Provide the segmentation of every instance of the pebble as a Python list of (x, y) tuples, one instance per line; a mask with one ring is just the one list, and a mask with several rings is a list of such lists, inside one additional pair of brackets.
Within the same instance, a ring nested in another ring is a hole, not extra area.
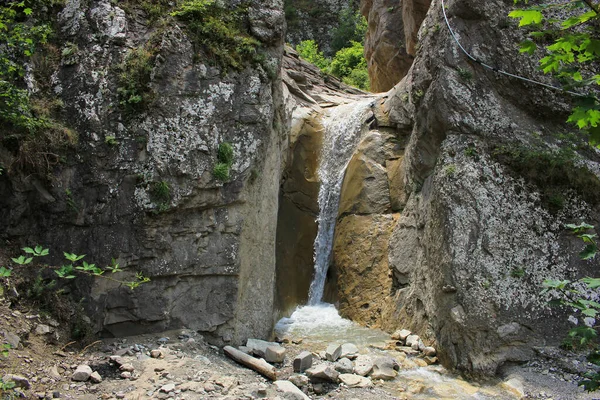
[(96, 371), (94, 371), (90, 376), (89, 378), (92, 383), (100, 383), (102, 382), (102, 378), (100, 374)]
[(171, 391), (175, 390), (175, 384), (171, 383), (164, 385), (160, 388), (161, 393), (162, 392), (167, 393), (173, 392)]
[(393, 333), (391, 337), (392, 339), (402, 341), (404, 342), (408, 336), (410, 336), (412, 332), (408, 330), (404, 329), (400, 330), (398, 330)]
[(428, 346), (429, 347), (425, 347), (422, 351), (425, 356), (428, 356), (432, 357), (436, 355), (436, 350), (434, 347)]
[(351, 343), (344, 343), (342, 346), (340, 357), (341, 358), (355, 359), (358, 356), (359, 350), (356, 345), (355, 345)]
[(163, 351), (159, 349), (153, 349), (150, 354), (152, 358), (164, 358), (165, 356)]
[(84, 382), (88, 380), (93, 372), (91, 368), (87, 365), (79, 365), (76, 369), (71, 378), (74, 381), (80, 382)]
[(120, 376), (123, 379), (130, 379), (132, 375), (131, 372), (127, 371), (125, 371), (121, 373)]
[(126, 363), (128, 364), (122, 364), (119, 369), (122, 371), (131, 372), (133, 372), (135, 369), (132, 364)]
[(7, 382), (12, 381), (15, 383), (15, 386), (26, 390), (30, 388), (31, 384), (27, 378), (23, 376), (14, 374), (7, 374), (2, 377), (3, 382)]
[[(409, 335), (406, 339), (406, 346), (409, 347), (413, 348), (414, 350), (418, 350), (418, 343), (420, 339), (418, 335)], [(414, 349), (413, 344), (417, 344), (417, 348), (415, 348)]]
[(51, 333), (51, 327), (47, 325), (43, 324), (38, 324), (35, 329), (35, 334), (38, 335), (45, 335)]
[(310, 382), (308, 377), (304, 375), (297, 374), (295, 375), (290, 376), (288, 380), (298, 387), (301, 388), (309, 385), (309, 381)]

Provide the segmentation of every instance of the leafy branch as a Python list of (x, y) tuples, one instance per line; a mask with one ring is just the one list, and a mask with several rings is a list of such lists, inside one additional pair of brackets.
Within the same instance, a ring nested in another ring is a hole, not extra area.
[[(99, 277), (128, 287), (134, 289), (143, 284), (151, 280), (140, 272), (135, 275), (135, 280), (127, 281), (115, 278), (111, 275), (120, 272), (124, 272), (115, 259), (112, 259), (111, 264), (103, 268), (97, 266), (84, 261), (85, 255), (79, 255), (72, 253), (64, 252), (64, 257), (69, 262), (57, 268), (44, 264), (37, 265), (43, 268), (52, 269), (59, 278), (64, 279), (72, 279), (76, 278), (76, 274), (81, 274), (93, 277)], [(30, 264), (35, 258), (49, 255), (49, 250), (39, 246), (32, 247), (26, 247), (22, 249), (28, 256), (22, 255), (11, 259), (16, 265), (23, 266)], [(0, 278), (9, 278), (12, 274), (12, 269), (4, 267), (0, 267)]]
[[(566, 89), (581, 89), (583, 93), (573, 110), (567, 121), (586, 133), (592, 145), (600, 146), (600, 101), (597, 95), (600, 85), (600, 75), (596, 67), (600, 59), (600, 30), (597, 25), (600, 18), (600, 5), (592, 0), (578, 0), (555, 4), (529, 5), (529, 1), (525, 0), (527, 7), (511, 11), (508, 16), (519, 20), (519, 26), (530, 28), (529, 38), (520, 44), (520, 52), (534, 55), (538, 49), (538, 43), (543, 43), (546, 55), (539, 60), (539, 67), (546, 74), (551, 74), (561, 81)], [(559, 20), (548, 13), (549, 9), (559, 9), (569, 16)], [(546, 44), (547, 37), (552, 38), (552, 43)], [(523, 0), (514, 0), (515, 5)]]

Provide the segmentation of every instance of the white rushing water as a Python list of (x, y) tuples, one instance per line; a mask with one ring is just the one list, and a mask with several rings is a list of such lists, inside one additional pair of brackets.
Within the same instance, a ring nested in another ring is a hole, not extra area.
[(317, 234), (314, 245), (314, 264), (315, 271), (310, 287), (308, 305), (318, 305), (322, 300), (327, 272), (330, 261), (341, 190), (346, 168), (362, 135), (368, 128), (365, 123), (371, 110), (373, 99), (367, 99), (335, 107), (325, 114), (322, 121), (325, 130), (318, 174), (320, 179), (320, 189), (318, 197), (319, 210)]

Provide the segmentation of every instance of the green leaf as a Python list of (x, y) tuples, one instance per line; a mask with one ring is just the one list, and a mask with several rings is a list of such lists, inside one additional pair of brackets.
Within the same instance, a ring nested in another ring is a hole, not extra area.
[(23, 11), (24, 14), (28, 16), (32, 14), (32, 9), (30, 8), (25, 8)]
[(578, 225), (573, 224), (569, 224), (565, 225), (566, 228), (573, 231), (574, 233), (578, 233), (587, 230), (592, 229), (595, 227), (592, 225), (590, 225), (584, 222), (583, 222)]
[(0, 267), (0, 277), (6, 278), (11, 276), (12, 272), (10, 269), (4, 267)]
[(598, 252), (598, 248), (596, 245), (592, 244), (588, 244), (584, 249), (584, 250), (579, 253), (579, 257), (583, 260), (586, 260), (591, 259), (595, 257), (597, 252)]
[(582, 311), (582, 315), (583, 314), (590, 317), (596, 317), (597, 313), (598, 312), (594, 309), (586, 309)]
[(585, 283), (590, 289), (595, 289), (600, 287), (600, 278), (588, 278), (590, 277), (581, 279), (581, 282)]
[(530, 10), (515, 10), (511, 12), (508, 16), (516, 19), (520, 19), (519, 26), (524, 26), (534, 24), (539, 24), (542, 22), (543, 16), (541, 12), (534, 10), (528, 9)]
[(521, 42), (519, 51), (522, 53), (526, 53), (530, 55), (534, 55), (536, 48), (537, 50), (537, 46), (533, 41), (529, 40), (524, 40), (526, 41)]
[(35, 254), (35, 252), (32, 248), (28, 247), (26, 247), (22, 249), (25, 253), (30, 254)]

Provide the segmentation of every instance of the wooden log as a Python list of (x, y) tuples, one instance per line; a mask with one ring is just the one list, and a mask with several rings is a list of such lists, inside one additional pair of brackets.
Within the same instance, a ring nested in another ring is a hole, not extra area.
[(253, 357), (234, 348), (230, 346), (225, 346), (223, 349), (226, 355), (235, 361), (245, 366), (250, 368), (268, 378), (274, 381), (277, 380), (277, 375), (275, 367), (270, 364), (264, 360)]

